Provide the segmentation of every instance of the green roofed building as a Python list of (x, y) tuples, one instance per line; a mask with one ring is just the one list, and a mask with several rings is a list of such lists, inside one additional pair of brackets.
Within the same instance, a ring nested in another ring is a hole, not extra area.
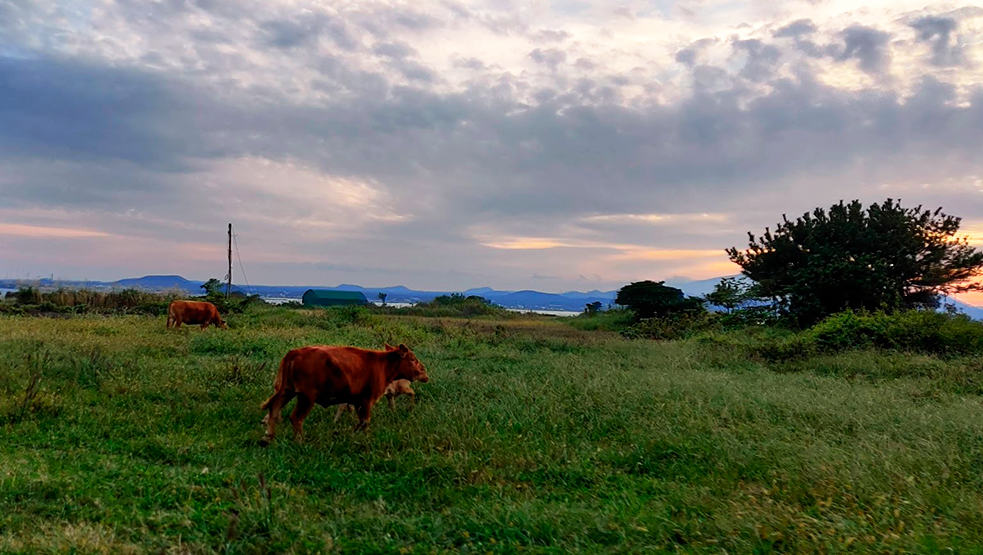
[(309, 289), (303, 294), (302, 301), (303, 305), (308, 306), (332, 306), (355, 305), (364, 305), (368, 304), (368, 300), (362, 292), (354, 291), (345, 291), (314, 289)]

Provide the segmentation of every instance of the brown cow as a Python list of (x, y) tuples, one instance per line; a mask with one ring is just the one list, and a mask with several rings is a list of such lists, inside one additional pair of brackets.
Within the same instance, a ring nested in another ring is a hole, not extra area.
[(267, 445), (275, 436), (275, 428), (280, 419), (283, 406), (296, 396), (297, 403), (290, 417), (296, 438), (303, 441), (303, 422), (315, 403), (325, 406), (342, 403), (355, 405), (359, 420), (354, 430), (365, 430), (370, 420), (372, 407), (384, 393), (389, 383), (401, 379), (428, 381), (426, 369), (406, 345), (400, 344), (397, 348), (380, 351), (338, 346), (309, 346), (289, 351), (281, 362), (274, 386), (275, 393), (262, 404), (261, 408), (268, 411), (266, 420), (267, 431), (260, 444)]
[[(391, 409), (395, 409), (395, 398), (401, 395), (406, 395), (410, 397), (415, 405), (415, 392), (411, 387), (411, 382), (405, 379), (402, 379), (391, 382), (386, 388), (384, 394)], [(341, 416), (346, 411), (355, 411), (355, 406), (348, 404), (341, 404), (337, 410), (333, 421), (337, 422)]]
[(168, 310), (168, 315), (166, 326), (168, 328), (174, 327), (179, 329), (182, 323), (191, 324), (200, 324), (202, 330), (207, 328), (209, 324), (215, 325), (223, 329), (227, 329), (227, 326), (221, 317), (215, 305), (209, 302), (176, 300), (170, 303)]

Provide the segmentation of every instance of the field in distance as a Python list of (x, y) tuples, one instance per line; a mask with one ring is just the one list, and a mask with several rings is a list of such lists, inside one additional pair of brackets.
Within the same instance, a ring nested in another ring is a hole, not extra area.
[[(229, 317), (230, 330), (164, 330), (164, 317), (87, 315), (59, 318), (0, 315), (0, 551), (333, 551), (635, 551), (665, 549), (702, 550), (983, 550), (983, 441), (978, 358), (948, 358), (864, 349), (776, 365), (734, 349), (746, 333), (666, 342), (624, 339), (612, 332), (579, 330), (560, 318), (526, 316), (503, 319), (415, 317), (345, 310), (298, 310), (259, 306)], [(317, 407), (305, 423), (306, 443), (293, 442), (288, 424), (269, 448), (259, 448), (261, 403), (271, 392), (277, 364), (288, 349), (309, 344), (343, 344), (380, 349), (384, 342), (408, 344), (428, 368), (431, 382), (417, 385), (416, 408), (399, 399), (395, 411), (378, 404), (368, 433), (352, 433), (353, 420), (332, 423), (333, 411)]]

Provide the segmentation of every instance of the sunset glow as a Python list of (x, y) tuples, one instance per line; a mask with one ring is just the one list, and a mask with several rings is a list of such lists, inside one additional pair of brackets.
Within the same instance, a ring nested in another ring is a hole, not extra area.
[(85, 229), (77, 229), (18, 224), (10, 224), (0, 223), (0, 236), (10, 236), (44, 238), (68, 238), (110, 237), (110, 234), (102, 232)]

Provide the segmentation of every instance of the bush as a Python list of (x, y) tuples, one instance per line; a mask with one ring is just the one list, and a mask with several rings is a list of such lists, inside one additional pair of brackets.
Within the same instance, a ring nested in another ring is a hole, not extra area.
[(964, 315), (943, 313), (927, 310), (911, 310), (892, 313), (876, 312), (872, 313), (847, 311), (832, 315), (810, 328), (788, 337), (767, 339), (752, 348), (754, 353), (768, 361), (780, 361), (798, 359), (817, 354), (829, 354), (851, 350), (882, 349), (949, 356), (983, 354), (983, 323), (972, 320)]
[(221, 314), (241, 314), (251, 306), (265, 304), (259, 295), (247, 295), (235, 294), (225, 297), (224, 294), (214, 295), (210, 294), (197, 299), (213, 303)]
[(411, 315), (433, 317), (463, 317), (467, 318), (479, 316), (494, 316), (504, 318), (514, 317), (516, 314), (492, 303), (480, 296), (465, 296), (458, 293), (448, 295), (441, 295), (429, 302), (417, 304), (413, 306), (401, 308), (385, 307), (373, 307), (373, 311), (395, 314)]
[(983, 323), (974, 321), (963, 315), (955, 315), (925, 310), (911, 310), (890, 314), (881, 312), (869, 313), (843, 312), (829, 317), (807, 331), (819, 350), (829, 352), (840, 351), (853, 348), (866, 348), (873, 347), (940, 354), (968, 354), (983, 353)]
[(584, 313), (574, 317), (568, 318), (564, 318), (564, 322), (568, 323), (575, 328), (586, 331), (595, 331), (593, 330), (620, 332), (630, 327), (635, 320), (635, 315), (630, 309), (610, 309), (612, 310), (602, 311), (594, 315)]
[(157, 315), (165, 315), (168, 304), (177, 297), (172, 293), (163, 294), (133, 289), (128, 289), (109, 291), (97, 291), (85, 289), (72, 289), (60, 288), (54, 291), (42, 292), (33, 287), (22, 287), (15, 295), (16, 305), (7, 308), (4, 312), (15, 313), (133, 313)]
[(769, 305), (760, 305), (756, 306), (748, 306), (732, 310), (728, 312), (718, 313), (719, 324), (725, 329), (731, 329), (744, 328), (754, 326), (773, 326), (782, 325), (786, 323), (773, 307)]
[(802, 359), (816, 354), (816, 345), (807, 335), (799, 333), (786, 337), (775, 337), (767, 338), (751, 348), (751, 353), (769, 362), (778, 362)]
[(700, 332), (708, 331), (719, 326), (719, 318), (713, 314), (706, 312), (686, 312), (651, 318), (642, 319), (622, 331), (621, 334), (627, 338), (642, 338), (660, 340), (673, 340), (686, 338)]
[(367, 308), (363, 306), (353, 305), (348, 305), (331, 309), (336, 317), (342, 325), (365, 325), (371, 322), (371, 317)]
[(38, 304), (41, 302), (41, 298), (39, 290), (30, 286), (23, 286), (18, 288), (18, 290), (15, 295), (16, 302), (19, 304), (28, 305)]

